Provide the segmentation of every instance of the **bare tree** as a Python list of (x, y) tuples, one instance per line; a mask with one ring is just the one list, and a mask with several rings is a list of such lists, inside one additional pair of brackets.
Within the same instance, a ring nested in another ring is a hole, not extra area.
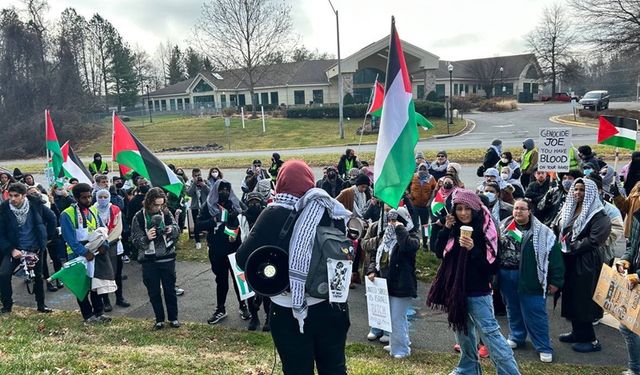
[(552, 83), (552, 95), (556, 90), (558, 76), (563, 74), (565, 65), (570, 62), (572, 55), (571, 47), (576, 43), (577, 38), (572, 24), (563, 7), (557, 3), (544, 9), (543, 16), (538, 26), (535, 30), (528, 34), (526, 40), (532, 52), (536, 55), (545, 78)]
[(629, 50), (640, 50), (640, 0), (571, 0), (571, 5), (576, 14), (581, 21), (581, 30), (585, 36), (582, 41), (586, 43), (595, 43), (598, 49), (605, 51), (629, 52)]
[(262, 76), (268, 73), (268, 67), (273, 60), (273, 56), (280, 54), (287, 57), (295, 46), (293, 28), (291, 16), (291, 8), (286, 3), (275, 0), (207, 0), (203, 5), (201, 15), (195, 29), (195, 38), (200, 50), (210, 58), (216, 67), (228, 70), (237, 69), (242, 76), (237, 78), (247, 82), (252, 100), (252, 116), (256, 116), (255, 86)]
[(500, 79), (500, 68), (504, 66), (504, 62), (502, 58), (492, 58), (488, 59), (480, 59), (472, 61), (466, 66), (469, 71), (480, 84), (485, 93), (486, 98), (490, 98), (492, 94), (494, 86)]

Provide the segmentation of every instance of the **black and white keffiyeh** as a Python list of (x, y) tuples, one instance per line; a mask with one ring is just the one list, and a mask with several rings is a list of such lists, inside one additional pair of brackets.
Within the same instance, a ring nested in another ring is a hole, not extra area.
[[(289, 246), (289, 277), (292, 300), (293, 315), (298, 321), (300, 330), (303, 334), (304, 320), (307, 315), (308, 308), (305, 296), (305, 285), (309, 269), (317, 226), (326, 210), (332, 219), (341, 219), (347, 221), (351, 216), (351, 212), (322, 189), (312, 188), (305, 193), (295, 204), (295, 209), (299, 214), (294, 226)], [(284, 204), (277, 199), (287, 199), (279, 193), (276, 197), (276, 204)]]
[(25, 223), (26, 222), (30, 207), (29, 200), (25, 197), (23, 204), (20, 208), (16, 208), (13, 204), (9, 204), (9, 206), (11, 210), (16, 217), (17, 222), (19, 227), (22, 227)]
[(533, 237), (532, 238), (537, 267), (537, 276), (543, 290), (543, 296), (546, 296), (549, 261), (549, 256), (556, 242), (556, 237), (552, 230), (540, 222), (535, 216), (531, 215)]
[[(563, 230), (572, 224), (573, 228), (571, 240), (574, 241), (577, 237), (584, 229), (593, 216), (600, 211), (604, 209), (604, 207), (599, 197), (596, 184), (592, 180), (584, 178), (578, 178), (573, 183), (567, 195), (565, 203), (562, 209), (561, 218), (561, 224)], [(580, 213), (573, 223), (572, 220), (575, 214), (577, 203), (574, 197), (574, 190), (577, 183), (585, 184), (585, 196), (582, 204), (582, 208)]]

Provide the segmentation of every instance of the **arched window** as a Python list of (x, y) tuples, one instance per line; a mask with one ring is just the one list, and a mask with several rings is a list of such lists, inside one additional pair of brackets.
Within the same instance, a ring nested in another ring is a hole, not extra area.
[(376, 78), (376, 74), (378, 77), (378, 82), (385, 82), (385, 73), (379, 69), (371, 68), (365, 68), (359, 70), (354, 74), (353, 79), (353, 84), (373, 84)]
[(201, 79), (198, 83), (193, 90), (193, 92), (199, 93), (200, 92), (207, 92), (214, 91), (212, 87), (203, 80)]

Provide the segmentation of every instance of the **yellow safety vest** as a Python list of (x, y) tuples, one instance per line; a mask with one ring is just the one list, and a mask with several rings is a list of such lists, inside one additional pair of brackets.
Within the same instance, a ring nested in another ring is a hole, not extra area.
[(530, 166), (531, 162), (531, 156), (535, 148), (534, 149), (525, 151), (522, 158), (521, 171), (524, 173), (525, 170)]
[[(91, 213), (90, 217), (85, 218), (87, 224), (87, 228), (88, 234), (90, 234), (97, 229), (99, 224), (98, 219), (99, 216), (97, 208), (93, 206), (89, 207), (89, 212)], [(74, 204), (63, 210), (63, 214), (67, 214), (70, 218), (74, 229), (78, 230), (78, 211), (77, 204)], [(71, 248), (68, 244), (66, 247), (67, 252), (70, 256), (73, 252)]]

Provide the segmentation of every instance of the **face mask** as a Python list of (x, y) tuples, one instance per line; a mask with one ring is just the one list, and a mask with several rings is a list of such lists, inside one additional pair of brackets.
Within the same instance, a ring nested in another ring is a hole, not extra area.
[(527, 150), (527, 148), (524, 144), (523, 146), (523, 149), (526, 150)]
[(143, 185), (139, 187), (139, 189), (142, 194), (147, 194), (150, 189), (149, 185)]
[(122, 189), (124, 185), (124, 183), (122, 182), (117, 182), (116, 184), (115, 182), (115, 187), (118, 189)]
[(230, 193), (227, 191), (220, 191), (219, 194), (219, 201), (225, 201), (229, 199)]
[(261, 211), (261, 207), (260, 205), (250, 204), (245, 214), (248, 218), (255, 219), (258, 217)]
[(590, 175), (593, 171), (592, 169), (584, 169), (584, 175), (586, 176)]
[(445, 183), (444, 182), (443, 186), (445, 190), (449, 190), (453, 188), (453, 183), (449, 182)]
[(562, 185), (565, 190), (565, 191), (569, 191), (570, 188), (573, 183), (573, 180), (563, 180), (562, 183)]
[(334, 179), (336, 178), (336, 174), (335, 172), (331, 172), (327, 174), (328, 178), (333, 180)]
[(422, 170), (418, 172), (419, 177), (420, 179), (424, 179), (428, 178), (429, 174), (428, 171), (424, 171)]
[(484, 195), (488, 198), (489, 202), (493, 203), (496, 199), (496, 194), (492, 192), (484, 192)]
[(501, 162), (504, 164), (508, 164), (509, 162), (510, 161), (506, 158), (501, 158)]
[(212, 177), (217, 178), (218, 178), (219, 174), (218, 172), (212, 172)]
[(64, 192), (62, 191), (64, 190), (56, 190), (55, 193), (55, 195), (62, 196)]
[(110, 201), (109, 198), (99, 198), (101, 197), (97, 198), (97, 202), (99, 207), (104, 208), (108, 205)]
[(507, 180), (509, 179), (509, 174), (507, 173), (501, 173), (501, 178), (506, 181)]

